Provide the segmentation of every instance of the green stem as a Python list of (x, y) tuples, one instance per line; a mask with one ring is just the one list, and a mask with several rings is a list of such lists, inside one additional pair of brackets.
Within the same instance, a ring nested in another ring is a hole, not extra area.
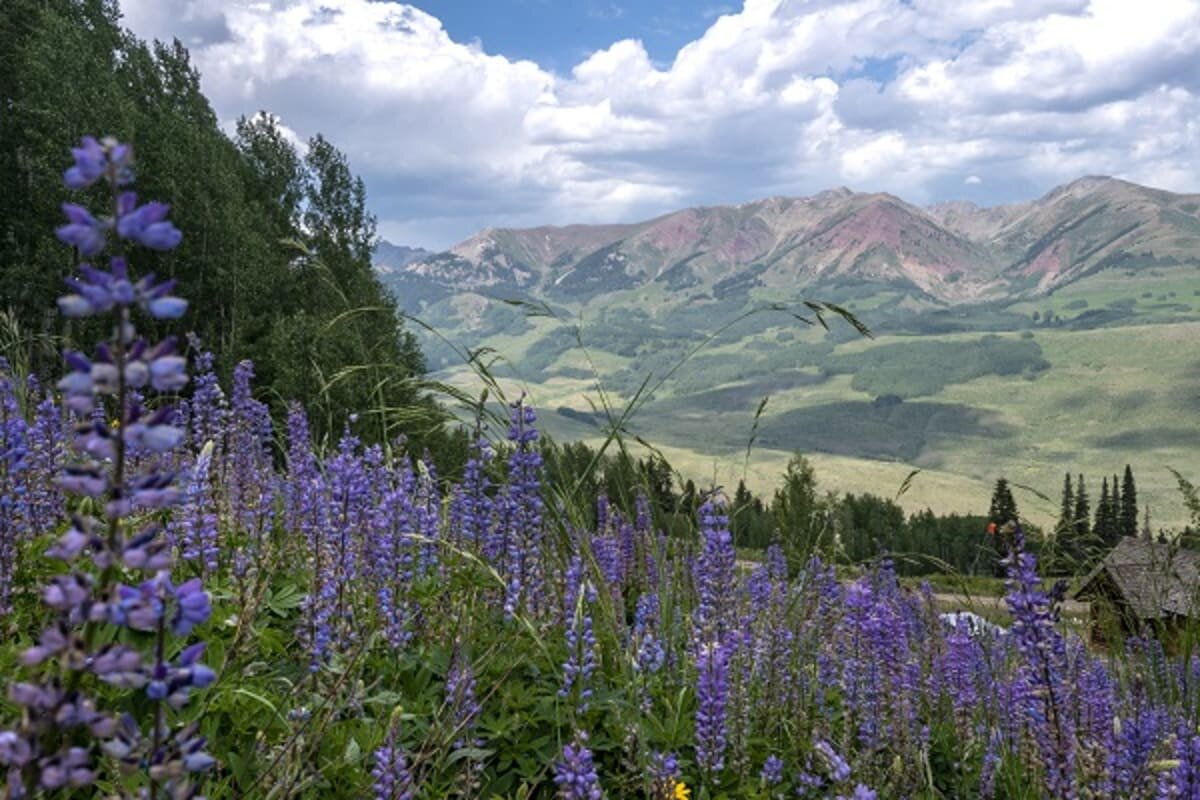
[[(149, 800), (156, 800), (158, 789), (157, 781), (152, 771), (154, 760), (162, 745), (162, 738), (165, 726), (165, 714), (163, 700), (159, 699), (155, 701), (155, 717), (150, 762), (151, 766), (149, 792)], [(155, 669), (164, 664), (165, 644), (165, 612), (159, 616), (156, 634), (155, 661)], [(160, 598), (165, 604), (166, 596)]]

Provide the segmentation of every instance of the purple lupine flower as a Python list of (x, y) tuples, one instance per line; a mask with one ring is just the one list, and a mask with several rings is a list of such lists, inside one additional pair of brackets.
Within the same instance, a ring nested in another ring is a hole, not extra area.
[(466, 658), (461, 647), (455, 646), (445, 684), (446, 699), (455, 729), (459, 734), (459, 738), (455, 743), (455, 748), (461, 748), (472, 742), (472, 746), (478, 746), (478, 742), (473, 742), (470, 737), (482, 709), (476, 697), (476, 681), (470, 660)]
[(863, 784), (856, 785), (851, 795), (839, 795), (836, 800), (877, 800), (878, 796), (876, 792)]
[(660, 613), (658, 595), (651, 593), (639, 597), (636, 606), (631, 641), (633, 652), (633, 661), (635, 669), (642, 674), (654, 674), (662, 668), (665, 662), (665, 648), (655, 632), (660, 623), (659, 617)]
[[(208, 442), (212, 442), (215, 451), (215, 457), (219, 463), (225, 420), (228, 412), (226, 399), (214, 370), (215, 358), (211, 352), (203, 351), (196, 356), (196, 376), (194, 380), (190, 406), (190, 434), (192, 446), (196, 448), (203, 448)], [(192, 345), (195, 349), (199, 344), (198, 340), (192, 339)]]
[(781, 783), (783, 779), (783, 762), (778, 756), (771, 754), (766, 759), (760, 772), (760, 779), (768, 786), (775, 786)]
[(437, 516), (428, 509), (420, 510), (416, 507), (419, 479), (410, 460), (405, 457), (400, 470), (391, 470), (389, 475), (390, 485), (385, 486), (371, 516), (371, 535), (368, 542), (370, 577), (375, 585), (376, 604), (383, 622), (384, 635), (391, 646), (398, 649), (406, 645), (414, 635), (414, 627), (420, 612), (418, 599), (412, 597), (411, 586), (417, 575), (419, 549), (417, 539), (423, 525), (429, 525), (423, 515)]
[(180, 655), (177, 663), (160, 662), (154, 665), (146, 686), (146, 694), (150, 699), (165, 701), (173, 708), (177, 709), (185, 705), (192, 690), (208, 687), (216, 678), (215, 672), (197, 661), (205, 649), (205, 644), (201, 642), (186, 648)]
[(701, 552), (695, 563), (694, 574), (697, 596), (697, 603), (693, 616), (693, 641), (700, 642), (721, 639), (731, 627), (729, 598), (730, 588), (734, 585), (736, 557), (731, 533), (721, 507), (711, 499), (700, 507), (699, 514), (700, 520)]
[(19, 412), (13, 380), (8, 373), (8, 364), (0, 358), (0, 617), (11, 611), (11, 586), (16, 569), (18, 548), (26, 533), (29, 500), (26, 479), (28, 452), (26, 422)]
[(573, 742), (564, 745), (561, 760), (556, 764), (554, 781), (558, 786), (558, 796), (563, 800), (602, 800), (603, 794), (591, 751), (586, 747), (587, 737), (583, 732), (577, 732)]
[(674, 788), (681, 775), (677, 753), (653, 751), (649, 763), (649, 775), (653, 792), (652, 796), (666, 798), (674, 796)]
[(608, 588), (615, 598), (619, 597), (623, 575), (619, 546), (616, 537), (609, 535), (593, 536), (589, 543), (591, 548), (601, 576)]
[[(174, 391), (186, 384), (186, 364), (175, 356), (171, 338), (154, 346), (138, 336), (129, 311), (170, 297), (172, 282), (158, 283), (150, 275), (132, 284), (124, 258), (113, 257), (107, 272), (83, 263), (68, 284), (71, 293), (60, 300), (60, 308), (70, 318), (112, 313), (114, 337), (98, 345), (93, 359), (71, 351), (64, 355), (70, 372), (59, 384), (66, 406), (81, 419), (71, 443), (77, 460), (64, 466), (59, 488), (96, 499), (105, 519), (79, 515), (46, 554), (69, 565), (69, 571), (51, 576), (42, 587), (42, 599), (52, 618), (33, 646), (21, 653), (20, 662), (29, 668), (54, 660), (47, 684), (13, 683), (9, 695), (30, 713), (23, 714), (17, 730), (0, 732), (0, 757), (7, 769), (7, 796), (26, 797), (29, 790), (82, 789), (100, 778), (92, 755), (98, 750), (118, 760), (125, 774), (150, 772), (152, 782), (172, 797), (195, 796), (186, 774), (212, 765), (193, 726), (172, 733), (163, 706), (182, 706), (191, 690), (212, 684), (216, 674), (199, 662), (204, 643), (185, 648), (174, 663), (164, 661), (166, 631), (184, 635), (210, 615), (208, 596), (197, 579), (175, 587), (170, 580), (171, 554), (160, 525), (153, 521), (130, 533), (128, 517), (137, 509), (158, 510), (173, 504), (180, 497), (171, 471), (137, 472), (182, 442), (170, 405), (147, 412), (141, 390)], [(131, 180), (131, 150), (113, 141), (84, 140), (64, 178), (71, 186), (84, 186), (104, 176), (112, 191)], [(88, 695), (89, 681), (127, 690), (146, 688), (154, 737), (143, 737), (137, 719), (102, 712)], [(58, 230), (60, 238), (92, 256), (104, 247), (112, 220), (98, 220), (80, 206), (66, 205), (68, 225)], [(155, 633), (153, 664), (136, 648), (124, 642), (95, 646), (92, 633), (106, 622)], [(115, 583), (123, 569), (152, 575), (135, 587)], [(62, 423), (42, 409), (45, 439)], [(162, 317), (177, 316), (182, 300), (158, 305)], [(103, 418), (108, 395), (119, 421), (111, 427)], [(43, 472), (56, 462), (56, 454), (47, 450), (39, 455)], [(39, 500), (46, 508), (55, 502), (52, 492)], [(163, 249), (176, 244), (161, 239), (153, 243)], [(22, 497), (2, 486), (4, 497)]]
[(982, 800), (990, 800), (995, 796), (996, 786), (996, 779), (1001, 761), (1002, 737), (997, 730), (986, 736), (986, 744), (981, 766), (979, 795)]
[[(37, 404), (32, 423), (28, 426), (26, 439), (28, 450), (25, 462), (27, 491), (26, 506), (27, 519), (26, 528), (32, 536), (48, 530), (61, 519), (65, 511), (65, 501), (55, 479), (61, 470), (66, 456), (65, 441), (67, 437), (66, 422), (60, 406), (48, 391)], [(42, 394), (38, 382), (30, 376), (27, 395), (33, 399)]]
[(441, 498), (438, 486), (436, 470), (427, 452), (417, 476), (416, 489), (413, 504), (415, 532), (418, 542), (418, 556), (417, 565), (419, 574), (426, 575), (436, 570), (438, 555), (438, 543), (441, 527)]
[(568, 655), (567, 660), (563, 665), (563, 681), (558, 693), (561, 698), (574, 697), (577, 703), (576, 710), (580, 715), (586, 711), (593, 692), (590, 679), (596, 668), (596, 652), (597, 646), (590, 607), (598, 599), (595, 587), (586, 579), (582, 558), (577, 553), (570, 561), (566, 574), (563, 612), (566, 628), (565, 633)]
[(177, 519), (172, 521), (172, 532), (183, 560), (197, 562), (203, 574), (216, 572), (218, 565), (218, 518), (212, 503), (210, 488), (210, 470), (213, 458), (213, 447), (207, 443), (194, 463), (184, 496), (184, 503)]
[(725, 769), (725, 753), (728, 737), (728, 707), (730, 687), (730, 646), (716, 642), (700, 645), (697, 655), (697, 708), (695, 718), (695, 737), (696, 761), (700, 769), (711, 776)]
[(842, 783), (850, 779), (851, 773), (851, 766), (827, 741), (819, 740), (814, 745), (814, 749), (822, 763), (826, 772), (834, 783)]
[(505, 580), (504, 613), (509, 619), (520, 610), (538, 610), (542, 604), (544, 567), (542, 563), (543, 530), (541, 484), (542, 457), (534, 446), (539, 436), (535, 426), (536, 414), (521, 398), (511, 406), (511, 422), (508, 437), (515, 447), (509, 458), (508, 484), (500, 499), (500, 511), (504, 528), (503, 576)]
[(635, 568), (637, 552), (636, 539), (636, 532), (633, 524), (623, 515), (619, 515), (617, 520), (616, 533), (616, 538), (619, 554), (619, 570), (620, 580), (629, 581)]
[[(86, 257), (97, 255), (103, 250), (106, 243), (105, 226), (83, 207), (73, 203), (64, 203), (61, 208), (68, 220), (67, 224), (59, 227), (56, 232), (60, 241), (77, 249)], [(60, 307), (66, 316), (72, 316), (71, 308), (60, 303)], [(97, 312), (108, 310), (112, 306), (110, 301), (108, 308), (96, 307)]]
[(360, 451), (362, 443), (347, 430), (340, 441), (335, 455), (328, 464), (327, 471), (330, 511), (330, 527), (323, 533), (331, 539), (330, 567), (334, 603), (332, 611), (333, 645), (337, 651), (348, 641), (354, 630), (354, 611), (350, 596), (362, 568), (362, 551), (360, 535), (368, 520), (370, 497), (370, 479)]
[(1172, 757), (1175, 763), (1158, 774), (1156, 800), (1179, 800), (1200, 797), (1200, 736), (1194, 724), (1180, 720), (1176, 725)]
[(375, 800), (411, 800), (415, 795), (415, 786), (403, 746), (399, 743), (397, 726), (393, 725), (389, 730), (384, 744), (375, 750), (373, 767), (371, 773), (374, 779), (373, 794)]
[(1045, 790), (1050, 798), (1067, 798), (1076, 796), (1076, 755), (1074, 737), (1068, 729), (1069, 711), (1069, 689), (1065, 680), (1067, 665), (1065, 642), (1058, 629), (1059, 607), (1065, 591), (1065, 582), (1058, 582), (1049, 593), (1041, 590), (1034, 557), (1023, 550), (1023, 537), (1018, 529), (1013, 550), (1006, 561), (1008, 573), (1006, 602), (1013, 619), (1011, 634), (1024, 663), (1021, 677), (1025, 685), (1025, 713), (1035, 738), (1045, 775)]
[(182, 234), (166, 218), (171, 206), (157, 202), (153, 202), (137, 207), (137, 196), (132, 192), (125, 192), (118, 199), (119, 214), (116, 224), (116, 232), (120, 237), (134, 241), (149, 249), (161, 251), (174, 249), (182, 241)]
[(636, 532), (644, 536), (648, 536), (652, 533), (651, 529), (652, 523), (652, 515), (650, 501), (644, 492), (638, 488), (635, 498), (635, 518), (634, 523)]
[(76, 164), (64, 172), (64, 182), (68, 188), (77, 190), (85, 188), (93, 184), (102, 177), (109, 164), (108, 156), (105, 150), (95, 138), (90, 136), (85, 136), (81, 141), (80, 146), (71, 150)]
[(1111, 716), (1109, 730), (1114, 732), (1107, 753), (1107, 770), (1110, 778), (1105, 788), (1113, 797), (1135, 797), (1145, 787), (1152, 783), (1153, 775), (1151, 764), (1160, 747), (1165, 744), (1170, 727), (1170, 719), (1166, 710), (1152, 705), (1145, 696), (1144, 687), (1136, 683), (1130, 689), (1131, 696), (1127, 703), (1127, 711), (1113, 723)]
[(275, 482), (270, 452), (271, 425), (268, 408), (253, 397), (252, 383), (255, 369), (250, 361), (242, 361), (235, 367), (231, 407), (228, 426), (229, 434), (222, 477), (228, 489), (230, 514), (242, 532), (252, 533), (262, 528), (260, 514), (264, 507), (264, 497), (273, 491)]
[[(462, 485), (454, 493), (450, 506), (451, 530), (460, 545), (469, 549), (473, 552), (488, 557), (483, 549), (492, 511), (492, 501), (489, 495), (490, 481), (485, 470), (493, 455), (489, 444), (482, 436), (477, 436), (471, 446), (471, 456), (465, 465)], [(494, 560), (494, 555), (488, 560)]]
[(317, 532), (314, 518), (316, 498), (320, 484), (320, 476), (316, 457), (312, 450), (308, 420), (305, 411), (299, 403), (293, 402), (288, 406), (287, 429), (288, 444), (287, 459), (287, 479), (284, 483), (284, 523), (289, 531), (303, 535), (308, 544), (310, 551), (314, 551), (317, 544)]

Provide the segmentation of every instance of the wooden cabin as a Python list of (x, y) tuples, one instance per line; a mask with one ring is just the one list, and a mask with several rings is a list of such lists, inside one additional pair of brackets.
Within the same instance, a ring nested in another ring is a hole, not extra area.
[(1091, 609), (1091, 633), (1093, 641), (1102, 642), (1115, 627), (1125, 634), (1151, 633), (1164, 637), (1164, 643), (1170, 644), (1188, 620), (1200, 618), (1200, 552), (1181, 549), (1177, 546), (1136, 537), (1123, 537), (1086, 578), (1074, 595), (1076, 599), (1089, 602)]

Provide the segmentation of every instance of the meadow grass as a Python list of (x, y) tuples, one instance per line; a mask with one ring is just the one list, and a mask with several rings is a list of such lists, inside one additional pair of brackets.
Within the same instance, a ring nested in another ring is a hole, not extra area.
[[(986, 440), (931, 432), (930, 444), (915, 460), (895, 461), (813, 452), (798, 435), (792, 446), (812, 457), (823, 489), (874, 493), (890, 498), (912, 468), (923, 470), (900, 503), (910, 511), (928, 507), (945, 512), (985, 511), (992, 483), (1004, 475), (1017, 485), (1022, 511), (1037, 524), (1051, 525), (1057, 514), (1057, 494), (1064, 472), (1083, 473), (1093, 481), (1092, 494), (1098, 496), (1100, 480), (1131, 463), (1138, 477), (1141, 502), (1151, 504), (1154, 525), (1179, 526), (1185, 517), (1170, 466), (1189, 476), (1200, 473), (1200, 434), (1186, 422), (1200, 407), (1200, 359), (1188, 345), (1200, 336), (1200, 321), (1084, 330), (1038, 329), (1031, 334), (1051, 367), (1032, 378), (988, 376), (948, 386), (922, 400), (980, 410), (1010, 429), (1010, 435)], [(769, 491), (776, 483), (793, 448), (755, 447), (747, 468), (743, 454), (760, 396), (751, 380), (713, 384), (711, 389), (738, 388), (746, 401), (733, 408), (708, 408), (686, 394), (672, 394), (673, 382), (667, 382), (633, 423), (634, 430), (660, 447), (681, 474), (700, 482), (715, 479), (727, 486), (744, 477), (752, 490)], [(819, 383), (770, 393), (763, 419), (795, 410), (874, 398), (851, 387), (851, 375), (833, 375)], [(595, 378), (552, 377), (538, 382), (505, 379), (512, 390), (525, 389), (541, 408), (567, 407), (589, 413), (595, 402)], [(888, 336), (839, 344), (836, 354), (856, 353), (907, 341), (972, 342), (980, 333), (956, 333), (937, 336)], [(602, 380), (629, 361), (595, 349), (562, 355), (559, 364), (594, 365)], [(596, 435), (596, 429), (547, 414), (548, 429), (557, 439)], [(746, 355), (746, 342), (715, 342), (704, 355)], [(786, 328), (772, 328), (752, 340), (767, 341)], [(474, 378), (461, 369), (448, 379), (468, 383)], [(811, 340), (820, 334), (799, 328), (797, 341)], [(618, 392), (613, 402), (627, 401)], [(683, 365), (681, 376), (695, 365)]]

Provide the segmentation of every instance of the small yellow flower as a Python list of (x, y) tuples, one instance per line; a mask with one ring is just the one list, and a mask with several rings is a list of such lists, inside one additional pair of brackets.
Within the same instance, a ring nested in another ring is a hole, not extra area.
[(673, 800), (689, 800), (690, 796), (690, 791), (684, 782), (675, 782), (673, 786)]

